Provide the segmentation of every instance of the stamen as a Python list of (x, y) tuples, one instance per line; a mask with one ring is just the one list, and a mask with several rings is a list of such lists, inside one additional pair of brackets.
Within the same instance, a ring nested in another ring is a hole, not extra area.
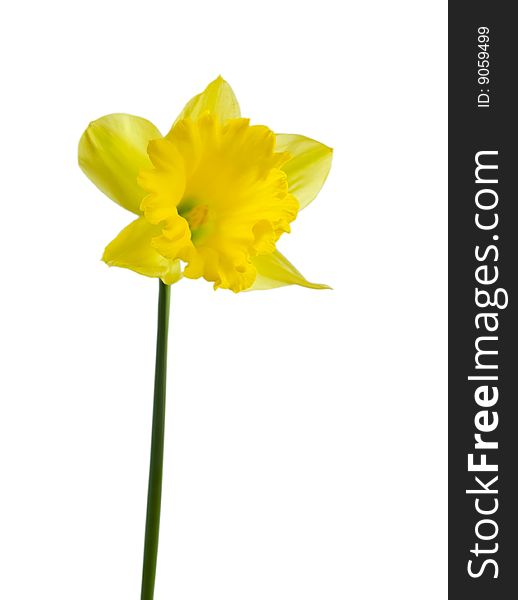
[(208, 216), (208, 205), (196, 205), (191, 209), (187, 212), (181, 215), (188, 221), (191, 231), (192, 231), (203, 225), (207, 222)]

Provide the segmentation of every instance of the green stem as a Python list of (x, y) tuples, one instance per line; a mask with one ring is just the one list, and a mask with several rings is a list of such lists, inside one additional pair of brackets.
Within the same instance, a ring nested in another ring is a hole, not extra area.
[(159, 536), (163, 463), (165, 412), (167, 361), (167, 348), (170, 294), (170, 287), (159, 280), (158, 324), (157, 329), (157, 336), (154, 395), (151, 448), (146, 520), (141, 600), (153, 600)]

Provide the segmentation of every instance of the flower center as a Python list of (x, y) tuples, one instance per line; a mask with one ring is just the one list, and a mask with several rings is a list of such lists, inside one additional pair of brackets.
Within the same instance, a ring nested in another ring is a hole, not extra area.
[(166, 138), (151, 142), (148, 150), (155, 169), (141, 174), (140, 182), (149, 193), (141, 204), (144, 213), (149, 222), (162, 225), (162, 235), (153, 239), (153, 247), (163, 256), (173, 259), (178, 258), (187, 264), (183, 275), (190, 278), (203, 277), (221, 287), (238, 291), (251, 287), (256, 275), (252, 260), (255, 256), (272, 253), (281, 234), (290, 230), (289, 224), (296, 216), (299, 207), (296, 199), (289, 193), (286, 175), (281, 167), (291, 157), (286, 153), (275, 152), (275, 134), (265, 126), (250, 126), (247, 119), (232, 119), (221, 124), (216, 117), (208, 113), (194, 121), (187, 119), (178, 121)]
[(186, 219), (189, 225), (191, 232), (206, 224), (208, 217), (209, 210), (208, 206), (203, 204), (199, 204), (194, 206), (188, 210), (184, 211), (179, 206), (179, 213), (182, 217)]

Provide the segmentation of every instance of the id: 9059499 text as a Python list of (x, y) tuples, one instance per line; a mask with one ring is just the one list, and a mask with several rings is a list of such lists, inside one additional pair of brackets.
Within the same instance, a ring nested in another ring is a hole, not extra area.
[(490, 80), (489, 77), (489, 57), (489, 27), (482, 26), (478, 28), (478, 39), (477, 72), (477, 80), (479, 92), (477, 96), (477, 108), (488, 108), (490, 104), (489, 85)]

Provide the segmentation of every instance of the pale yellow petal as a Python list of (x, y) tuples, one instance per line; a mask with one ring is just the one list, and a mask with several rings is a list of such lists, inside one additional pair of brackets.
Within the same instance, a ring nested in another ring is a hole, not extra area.
[(190, 100), (179, 115), (177, 120), (183, 119), (188, 117), (194, 120), (200, 117), (203, 113), (207, 111), (218, 117), (221, 122), (230, 119), (240, 117), (240, 108), (235, 95), (230, 85), (220, 76), (211, 82), (203, 92), (197, 95)]
[(304, 208), (315, 198), (325, 182), (331, 166), (333, 150), (325, 145), (304, 136), (293, 134), (277, 134), (276, 152), (287, 152), (291, 155), (291, 159), (283, 165), (282, 169), (288, 176), (289, 190), (299, 201), (300, 209)]
[(140, 204), (145, 194), (136, 181), (140, 170), (151, 168), (152, 165), (147, 153), (147, 147), (150, 140), (162, 137), (158, 129), (151, 123), (143, 118), (126, 114), (110, 114), (90, 123), (80, 139), (78, 151), (78, 159), (80, 167), (92, 182), (111, 199), (133, 213), (140, 214)]
[(262, 290), (275, 288), (290, 285), (297, 285), (314, 289), (331, 289), (328, 285), (312, 283), (305, 279), (301, 273), (279, 252), (277, 251), (271, 254), (256, 256), (251, 260), (257, 271), (257, 276), (255, 282), (249, 290)]
[(181, 268), (179, 260), (168, 260), (158, 253), (152, 245), (152, 239), (160, 234), (160, 228), (149, 224), (144, 217), (140, 217), (128, 225), (105, 249), (102, 260), (110, 266), (115, 266), (129, 269), (146, 276), (160, 278), (167, 284), (171, 284), (181, 278)]

